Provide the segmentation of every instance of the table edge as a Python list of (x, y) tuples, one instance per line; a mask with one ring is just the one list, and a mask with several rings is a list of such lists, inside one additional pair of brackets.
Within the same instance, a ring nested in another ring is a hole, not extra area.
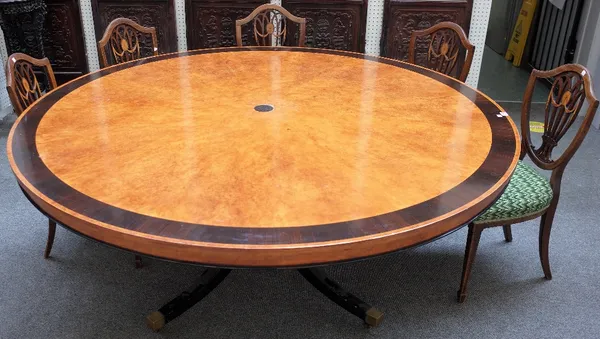
[[(227, 244), (186, 240), (154, 235), (142, 232), (134, 231), (100, 222), (61, 206), (35, 188), (20, 171), (14, 160), (12, 149), (15, 130), (31, 109), (39, 105), (39, 100), (24, 112), (15, 123), (7, 139), (7, 149), (12, 170), (24, 191), (39, 209), (60, 223), (84, 235), (108, 244), (141, 253), (173, 260), (193, 262), (215, 265), (242, 266), (291, 266), (342, 261), (380, 254), (416, 245), (444, 235), (460, 227), (474, 218), (500, 196), (517, 164), (520, 150), (519, 134), (512, 119), (506, 118), (515, 137), (515, 149), (512, 161), (500, 180), (486, 192), (462, 207), (424, 222), (391, 231), (333, 241), (321, 241), (287, 244)], [(498, 112), (504, 111), (501, 107), (486, 95), (454, 79), (427, 69), (396, 60), (350, 52), (345, 52), (305, 48), (237, 48), (233, 47), (181, 52), (147, 58), (103, 69), (73, 80), (52, 91), (48, 95), (86, 76), (96, 79), (92, 74), (108, 72), (104, 75), (123, 69), (162, 59), (166, 56), (174, 57), (215, 52), (265, 50), (296, 50), (367, 58), (379, 62), (383, 60), (406, 69), (417, 69), (424, 75), (439, 81), (440, 77), (446, 80), (441, 83), (458, 85), (461, 89), (466, 87), (495, 106)], [(308, 227), (320, 227), (313, 225)]]

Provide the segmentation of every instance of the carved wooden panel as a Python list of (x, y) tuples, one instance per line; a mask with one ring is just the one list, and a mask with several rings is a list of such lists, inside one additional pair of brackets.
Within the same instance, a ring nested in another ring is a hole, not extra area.
[[(403, 60), (407, 60), (409, 45), (411, 34), (414, 30), (420, 30), (428, 28), (440, 22), (449, 21), (457, 23), (468, 33), (470, 22), (472, 4), (473, 0), (436, 1), (400, 0), (386, 0), (385, 4), (381, 52), (382, 56)], [(417, 64), (423, 64), (427, 56), (427, 49), (430, 43), (425, 39), (417, 40), (415, 60)]]
[[(367, 0), (282, 0), (283, 6), (293, 14), (300, 17), (306, 18), (306, 46), (311, 47), (364, 52), (365, 44), (366, 21), (367, 11)], [(289, 25), (288, 45), (298, 45), (298, 27), (294, 25)]]
[(47, 12), (44, 25), (43, 36), (44, 51), (46, 56), (50, 61), (58, 83), (60, 84), (89, 72), (85, 53), (79, 5), (77, 0), (46, 0)]
[(96, 36), (97, 40), (100, 40), (106, 28), (111, 21), (117, 18), (122, 17), (129, 18), (146, 27), (155, 27), (157, 32), (159, 49), (159, 53), (173, 52), (177, 51), (177, 43), (176, 26), (174, 12), (174, 0), (92, 0), (92, 8), (94, 17)]
[(38, 59), (44, 57), (42, 33), (47, 10), (45, 2), (41, 0), (31, 0), (29, 1), (0, 1), (0, 26), (2, 29), (8, 55), (19, 52), (24, 53)]
[[(260, 5), (269, 2), (264, 0), (186, 0), (187, 39), (188, 49), (194, 49), (218, 47), (236, 46), (235, 29), (235, 21), (249, 15), (254, 9)], [(243, 27), (242, 34), (243, 46), (256, 45), (252, 35), (252, 25), (248, 24)]]

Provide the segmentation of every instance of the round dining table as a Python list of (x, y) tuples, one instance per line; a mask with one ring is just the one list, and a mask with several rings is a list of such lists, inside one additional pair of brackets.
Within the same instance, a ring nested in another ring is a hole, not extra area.
[(473, 220), (502, 194), (519, 159), (519, 136), (514, 123), (498, 104), (482, 93), (450, 77), (405, 62), (350, 52), (307, 48), (251, 47), (210, 49), (160, 55), (106, 68), (77, 78), (46, 94), (19, 117), (10, 132), (7, 148), (10, 164), (22, 191), (40, 211), (69, 230), (103, 243), (148, 256), (208, 266), (196, 288), (179, 296), (147, 317), (148, 325), (156, 331), (202, 299), (235, 268), (295, 268), (323, 294), (370, 325), (377, 325), (383, 314), (346, 290), (325, 275), (322, 265), (375, 256), (422, 244), (450, 233)]

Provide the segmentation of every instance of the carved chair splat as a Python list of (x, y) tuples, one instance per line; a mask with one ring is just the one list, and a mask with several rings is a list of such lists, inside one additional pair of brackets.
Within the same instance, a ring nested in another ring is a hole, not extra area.
[(242, 26), (247, 24), (252, 21), (254, 38), (257, 45), (262, 46), (281, 46), (285, 43), (287, 36), (287, 19), (299, 25), (299, 47), (303, 47), (305, 42), (306, 26), (306, 19), (295, 16), (281, 6), (269, 4), (263, 4), (257, 8), (245, 18), (236, 20), (236, 41), (238, 47), (242, 47)]
[(44, 88), (38, 79), (35, 73), (35, 69), (41, 69), (47, 78), (45, 91), (53, 90), (57, 85), (51, 65), (48, 58), (37, 59), (23, 53), (14, 53), (8, 57), (6, 66), (7, 90), (15, 112), (19, 115), (28, 107), (45, 94)]
[[(472, 61), (475, 47), (471, 44), (462, 28), (458, 24), (451, 22), (441, 22), (427, 29), (412, 32), (409, 46), (408, 57), (408, 62), (416, 65), (416, 51), (417, 39), (429, 39), (427, 50), (427, 57), (425, 63), (420, 65), (447, 75), (458, 74), (456, 78), (460, 81), (464, 82), (468, 75)], [(461, 60), (464, 55), (464, 62)], [(455, 69), (460, 66), (460, 70)]]
[(149, 36), (152, 42), (152, 53), (154, 56), (158, 55), (158, 46), (156, 30), (154, 27), (145, 27), (128, 18), (118, 18), (109, 23), (101, 39), (98, 43), (101, 67), (106, 67), (138, 59), (150, 55), (146, 55), (142, 52), (143, 48), (141, 41), (144, 35)]

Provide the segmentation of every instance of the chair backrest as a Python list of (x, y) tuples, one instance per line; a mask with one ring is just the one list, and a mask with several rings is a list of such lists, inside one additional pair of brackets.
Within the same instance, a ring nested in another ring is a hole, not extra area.
[(299, 47), (304, 46), (306, 29), (306, 22), (305, 18), (296, 17), (281, 6), (269, 4), (263, 4), (255, 9), (253, 12), (243, 19), (236, 20), (236, 38), (237, 46), (242, 47), (242, 26), (253, 20), (253, 33), (256, 44), (260, 46), (281, 46), (285, 43), (287, 34), (287, 23), (286, 18), (299, 25)]
[(22, 53), (14, 53), (8, 57), (6, 67), (7, 89), (11, 102), (16, 113), (19, 115), (29, 106), (44, 95), (43, 89), (35, 74), (35, 70), (39, 69), (46, 74), (47, 80), (45, 91), (49, 91), (57, 87), (57, 85), (51, 65), (48, 58), (38, 59)]
[[(533, 70), (528, 81), (523, 100), (521, 122), (522, 143), (521, 160), (526, 154), (540, 168), (553, 171), (551, 179), (551, 183), (556, 194), (559, 187), (562, 174), (568, 162), (573, 156), (581, 144), (588, 132), (597, 110), (599, 103), (593, 92), (592, 81), (588, 70), (583, 66), (576, 64), (569, 64), (547, 71)], [(545, 106), (544, 129), (540, 147), (533, 145), (530, 129), (530, 112), (533, 93), (538, 79), (550, 79), (553, 83)], [(588, 103), (588, 109), (578, 130), (571, 142), (558, 158), (554, 159), (552, 152), (577, 119), (585, 101)]]
[[(152, 55), (158, 55), (158, 45), (156, 31), (155, 27), (145, 27), (140, 25), (131, 19), (123, 18), (117, 18), (108, 25), (98, 45), (100, 56), (101, 67), (106, 67)], [(147, 46), (151, 50), (151, 54), (142, 52)], [(107, 49), (110, 53), (110, 62), (107, 55)], [(149, 45), (148, 37), (150, 37), (152, 45)]]
[[(475, 47), (470, 43), (463, 29), (455, 23), (451, 22), (441, 22), (427, 29), (412, 32), (409, 46), (408, 61), (413, 64), (418, 64), (427, 68), (449, 75), (456, 74), (455, 78), (463, 82), (465, 81), (469, 73), (473, 57)], [(417, 38), (421, 40), (429, 39), (427, 50), (426, 59), (423, 61), (416, 62), (416, 58)], [(456, 69), (458, 64), (461, 70)], [(461, 60), (464, 55), (464, 62)]]

